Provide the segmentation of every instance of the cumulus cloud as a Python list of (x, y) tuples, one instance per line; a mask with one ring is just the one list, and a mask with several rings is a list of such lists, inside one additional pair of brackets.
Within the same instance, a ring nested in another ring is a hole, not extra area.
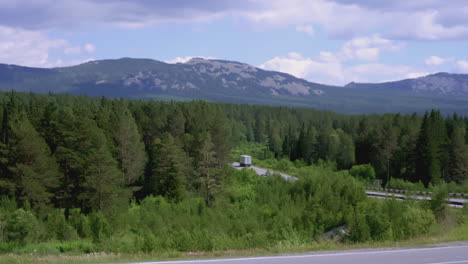
[(39, 30), (54, 28), (67, 28), (87, 25), (108, 24), (129, 28), (148, 26), (164, 23), (209, 22), (224, 17), (231, 17), (247, 21), (250, 27), (282, 27), (293, 24), (298, 31), (313, 35), (315, 28), (320, 27), (328, 36), (345, 38), (379, 32), (387, 38), (396, 39), (439, 40), (468, 39), (468, 7), (465, 0), (420, 0), (416, 1), (398, 0), (389, 1), (357, 0), (242, 0), (235, 1), (225, 0), (208, 0), (192, 1), (174, 0), (170, 1), (160, 0), (64, 0), (60, 1), (48, 0), (0, 0), (0, 24), (5, 26)]
[(373, 35), (375, 36), (355, 38), (348, 41), (344, 43), (339, 51), (334, 52), (328, 51), (324, 51), (320, 52), (319, 56), (322, 61), (351, 61), (355, 60), (368, 61), (377, 61), (382, 51), (389, 52), (395, 52), (401, 50), (404, 44), (396, 41), (386, 39), (381, 37), (377, 35)]
[(457, 67), (456, 70), (461, 73), (468, 73), (468, 61), (464, 60), (458, 60), (456, 63)]
[(0, 26), (0, 63), (16, 64), (18, 65), (36, 67), (51, 67), (72, 65), (75, 63), (85, 61), (93, 58), (68, 60), (58, 58), (54, 58), (49, 55), (53, 52), (62, 53), (66, 55), (77, 55), (81, 52), (82, 48), (78, 46), (71, 45), (67, 40), (61, 39), (49, 38), (47, 34), (42, 32), (36, 31), (24, 30), (10, 27)]
[(403, 47), (402, 43), (397, 42), (375, 35), (371, 37), (365, 37), (355, 38), (345, 43), (340, 51), (339, 56), (343, 59), (355, 59), (372, 61), (373, 60), (378, 60), (381, 51), (393, 51), (391, 52), (399, 51)]
[(68, 41), (61, 39), (49, 39), (46, 35), (39, 32), (23, 30), (0, 26), (0, 62), (4, 63), (15, 64), (30, 66), (46, 67), (56, 64), (49, 56), (49, 51), (55, 49), (64, 49), (68, 48)]
[(306, 33), (308, 35), (313, 36), (315, 34), (315, 30), (314, 30), (313, 26), (309, 25), (297, 25), (296, 27), (296, 31)]
[(209, 60), (210, 59), (217, 59), (217, 58), (209, 56), (188, 56), (184, 57), (177, 57), (173, 59), (164, 61), (167, 63), (175, 64), (176, 63), (185, 63), (192, 59), (193, 58), (200, 58)]
[(277, 56), (270, 59), (258, 67), (267, 70), (271, 70), (283, 72), (314, 82), (336, 85), (344, 85), (350, 82), (378, 82), (420, 77), (429, 74), (425, 72), (419, 72), (412, 67), (405, 65), (391, 65), (377, 62), (367, 63), (347, 63), (334, 58), (332, 53), (321, 52), (317, 58), (303, 57), (300, 53), (292, 52), (284, 56)]
[(274, 57), (259, 66), (261, 69), (278, 71), (287, 73), (297, 77), (306, 79), (311, 81), (330, 84), (341, 84), (345, 81), (344, 79), (342, 67), (341, 63), (329, 61), (321, 61), (310, 58), (304, 58), (299, 54), (295, 52), (289, 54), (286, 56), (280, 56)]
[(451, 61), (453, 61), (454, 58), (450, 57), (451, 58), (443, 58), (436, 56), (431, 56), (424, 61), (425, 65), (430, 66), (439, 66)]
[(468, 8), (465, 1), (455, 0), (450, 2), (438, 0), (404, 1), (400, 0), (392, 1), (349, 0), (276, 0), (263, 9), (247, 11), (246, 17), (255, 23), (278, 27), (290, 24), (297, 25), (308, 23), (314, 25), (320, 25), (329, 36), (344, 38), (378, 32), (387, 38), (405, 40), (409, 39), (426, 40), (445, 40), (468, 39)]
[(431, 74), (433, 73), (427, 72), (410, 72), (405, 75), (405, 79), (413, 79), (426, 76)]
[(93, 44), (87, 43), (89, 44), (85, 44), (84, 46), (84, 50), (89, 53), (91, 53), (95, 52), (96, 48)]

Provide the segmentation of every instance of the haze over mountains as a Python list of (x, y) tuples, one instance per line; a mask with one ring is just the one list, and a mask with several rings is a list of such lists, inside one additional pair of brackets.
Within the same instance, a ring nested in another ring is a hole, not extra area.
[(444, 113), (456, 112), (468, 115), (468, 75), (460, 74), (438, 73), (420, 78), (381, 83), (351, 83), (343, 87), (320, 84), (304, 80), (285, 73), (263, 70), (247, 64), (230, 61), (195, 58), (185, 63), (172, 64), (149, 59), (121, 58), (123, 59), (93, 61), (75, 66), (49, 69), (24, 67), (13, 65), (0, 64), (0, 89), (6, 91), (11, 90), (44, 93), (67, 93), (97, 96), (139, 98), (149, 98), (163, 100), (173, 99), (180, 100), (202, 99), (212, 101), (309, 107), (324, 109), (347, 113), (420, 112), (433, 108), (438, 108)]

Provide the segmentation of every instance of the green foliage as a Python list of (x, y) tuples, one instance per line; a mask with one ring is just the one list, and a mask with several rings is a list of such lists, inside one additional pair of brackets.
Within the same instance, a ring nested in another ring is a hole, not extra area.
[(21, 208), (13, 212), (7, 220), (6, 233), (7, 231), (7, 241), (13, 241), (21, 243), (29, 242), (35, 240), (37, 234), (38, 228), (37, 229), (38, 222), (34, 214), (30, 211), (26, 211)]
[(107, 220), (104, 216), (104, 215), (99, 212), (96, 212), (89, 215), (89, 223), (93, 242), (96, 243), (102, 242), (104, 238), (109, 236), (112, 231), (112, 230)]
[(349, 171), (349, 172), (352, 176), (362, 180), (366, 182), (373, 182), (376, 176), (374, 168), (369, 164), (364, 164), (362, 165), (358, 165), (352, 166), (352, 167)]
[[(139, 252), (152, 253), (182, 251), (210, 251), (253, 248), (276, 248), (313, 243), (326, 232), (340, 228), (349, 230), (345, 240), (354, 242), (398, 240), (426, 234), (433, 228), (435, 219), (441, 220), (446, 213), (444, 200), (447, 190), (466, 193), (468, 181), (465, 174), (466, 126), (468, 120), (457, 117), (443, 119), (436, 110), (424, 117), (397, 115), (348, 116), (313, 110), (199, 102), (167, 102), (97, 99), (75, 96), (10, 94), (0, 96), (0, 190), (3, 197), (0, 201), (0, 252), (25, 252), (34, 243), (40, 243), (40, 251), (53, 253), (98, 251), (135, 253)], [(423, 189), (422, 182), (435, 191), (433, 201), (425, 203), (371, 200), (365, 196), (362, 181), (370, 182), (373, 178), (388, 179), (387, 187), (410, 190)], [(228, 167), (228, 163), (238, 158), (242, 153), (254, 156), (254, 165), (294, 175), (299, 180), (287, 181), (277, 175), (260, 177), (248, 169), (240, 171)], [(451, 183), (439, 190), (438, 183), (445, 180)]]
[(349, 230), (349, 234), (348, 238), (352, 241), (367, 241), (371, 240), (376, 241), (399, 240), (419, 236), (427, 233), (431, 230), (435, 223), (435, 218), (432, 212), (417, 205), (414, 205), (407, 202), (401, 202), (393, 200), (369, 200), (358, 204), (353, 212), (348, 218), (347, 223)]
[(47, 226), (46, 225), (47, 234), (50, 239), (56, 239), (61, 241), (65, 241), (76, 240), (78, 237), (76, 230), (68, 223), (65, 217), (63, 210), (56, 210), (48, 214), (45, 222)]
[(445, 212), (447, 208), (446, 201), (448, 194), (448, 189), (447, 185), (441, 185), (435, 187), (432, 194), (431, 199), (429, 202), (429, 207), (437, 218), (442, 220), (445, 216)]
[(393, 178), (386, 184), (386, 188), (393, 189), (403, 190), (410, 191), (426, 191), (429, 189), (426, 189), (426, 188), (422, 182), (415, 183), (396, 178)]

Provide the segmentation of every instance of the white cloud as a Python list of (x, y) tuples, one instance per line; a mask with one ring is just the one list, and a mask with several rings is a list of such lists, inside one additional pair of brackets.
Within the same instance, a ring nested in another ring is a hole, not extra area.
[(285, 56), (281, 56), (273, 57), (258, 67), (260, 68), (288, 73), (297, 77), (305, 79), (314, 82), (337, 85), (343, 85), (353, 81), (356, 82), (376, 82), (392, 80), (399, 80), (409, 78), (414, 78), (430, 74), (423, 72), (419, 72), (415, 69), (406, 65), (390, 65), (382, 63), (365, 63), (348, 65), (347, 63), (335, 59), (332, 53), (322, 52), (317, 59), (304, 57), (296, 52), (292, 52)]
[(265, 9), (250, 10), (242, 14), (252, 23), (269, 27), (283, 27), (287, 25), (301, 25), (308, 24), (314, 26), (319, 25), (327, 35), (334, 37), (345, 38), (361, 35), (366, 35), (378, 32), (389, 39), (410, 40), (455, 40), (468, 39), (468, 8), (465, 1), (455, 0), (448, 2), (440, 0), (413, 1), (417, 4), (410, 4), (405, 1), (387, 1), (327, 0), (278, 0), (265, 5)]
[(425, 65), (430, 66), (439, 66), (446, 63), (454, 60), (455, 59), (451, 57), (449, 58), (443, 58), (436, 56), (431, 56), (424, 61)]
[(193, 58), (211, 59), (217, 59), (217, 58), (209, 56), (188, 56), (184, 57), (177, 57), (171, 60), (167, 60), (164, 62), (173, 64), (178, 63), (185, 63), (192, 59)]
[(280, 56), (272, 58), (261, 65), (259, 67), (266, 70), (273, 70), (288, 73), (299, 78), (303, 78), (311, 81), (330, 84), (342, 83), (345, 81), (343, 75), (341, 63), (330, 61), (321, 61), (303, 57), (296, 53), (290, 53), (286, 56)]
[(457, 66), (456, 70), (461, 73), (468, 73), (468, 61), (462, 60), (458, 60), (456, 64), (457, 64)]
[(135, 28), (157, 25), (163, 23), (206, 23), (225, 17), (247, 20), (249, 28), (297, 26), (297, 30), (310, 34), (319, 26), (329, 36), (337, 37), (367, 35), (378, 32), (388, 38), (403, 39), (436, 40), (468, 39), (468, 7), (465, 0), (419, 0), (415, 1), (401, 0), (384, 1), (368, 0), (243, 0), (236, 1), (220, 0), (179, 1), (89, 0), (64, 0), (60, 1), (48, 0), (1, 0), (0, 16), (4, 26), (30, 29), (66, 29), (86, 25), (112, 25), (129, 28)]
[(297, 25), (296, 27), (296, 31), (306, 33), (307, 35), (314, 36), (315, 32), (314, 28), (312, 27), (314, 26), (308, 25)]
[(84, 50), (89, 53), (91, 53), (95, 52), (96, 48), (93, 44), (87, 43), (89, 44), (85, 44), (84, 46)]
[(406, 39), (429, 40), (433, 41), (436, 40), (447, 40), (468, 39), (468, 25), (464, 24), (452, 25), (448, 26), (440, 23), (441, 15), (440, 11), (432, 10), (422, 10), (422, 11), (411, 13), (412, 14), (401, 12), (394, 15), (395, 22), (389, 25), (388, 36), (391, 38)]
[(396, 41), (386, 39), (376, 35), (369, 37), (365, 37), (355, 38), (345, 42), (339, 51), (334, 53), (330, 52), (321, 52), (320, 56), (325, 60), (338, 60), (342, 61), (355, 60), (374, 61), (378, 60), (380, 55), (381, 51), (386, 51), (395, 52), (401, 50), (404, 44)]
[(431, 74), (433, 73), (427, 72), (410, 72), (405, 75), (405, 79), (413, 79), (426, 76)]
[(49, 55), (53, 52), (61, 52), (66, 55), (76, 55), (80, 53), (82, 49), (81, 47), (72, 45), (67, 41), (63, 39), (59, 39), (49, 38), (46, 33), (38, 31), (33, 31), (7, 27), (0, 25), (0, 63), (15, 64), (23, 66), (38, 67), (51, 67), (72, 65), (77, 62), (81, 62), (86, 59), (79, 58), (73, 61), (64, 59), (54, 58)]
[(46, 67), (54, 65), (55, 63), (49, 56), (49, 51), (55, 49), (66, 49), (68, 45), (68, 41), (61, 39), (50, 39), (43, 33), (34, 31), (22, 30), (1, 26), (0, 27), (0, 62), (5, 63), (29, 66)]

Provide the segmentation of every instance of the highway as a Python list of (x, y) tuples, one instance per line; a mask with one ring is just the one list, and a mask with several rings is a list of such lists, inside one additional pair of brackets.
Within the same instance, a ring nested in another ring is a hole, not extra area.
[[(260, 168), (253, 166), (251, 166), (247, 168), (249, 168), (255, 171), (258, 175), (263, 176), (264, 176), (275, 173), (281, 175), (284, 179), (289, 180), (294, 180), (298, 179), (292, 176), (277, 172), (274, 172), (266, 169)], [(241, 170), (246, 167), (241, 167), (239, 163), (237, 162), (235, 162), (231, 164), (231, 166), (239, 170)]]
[(446, 246), (417, 248), (370, 249), (360, 250), (335, 251), (288, 255), (257, 257), (231, 258), (196, 260), (184, 260), (172, 261), (150, 262), (143, 262), (146, 264), (237, 264), (340, 264), (344, 263), (349, 264), (441, 264), (468, 264), (468, 242), (459, 242), (450, 244)]

